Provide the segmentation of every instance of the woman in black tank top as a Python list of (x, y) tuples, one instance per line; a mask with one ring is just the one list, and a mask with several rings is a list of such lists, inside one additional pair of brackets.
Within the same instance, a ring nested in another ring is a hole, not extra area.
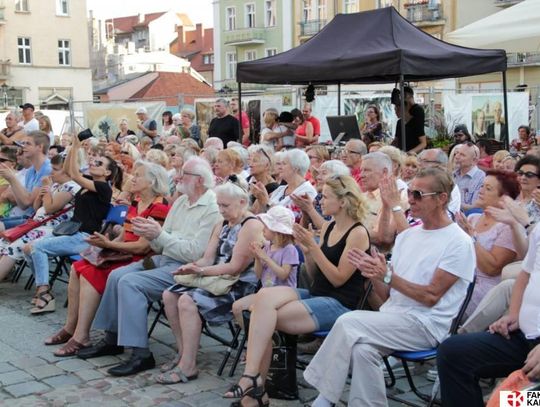
[(263, 288), (256, 294), (250, 321), (247, 358), (244, 374), (237, 385), (233, 386), (224, 396), (230, 398), (249, 398), (258, 399), (260, 405), (267, 403), (268, 398), (264, 389), (264, 380), (267, 372), (261, 370), (269, 366), (272, 333), (277, 329), (290, 334), (302, 334), (320, 330), (329, 330), (337, 318), (342, 314), (355, 308), (363, 292), (364, 279), (354, 266), (347, 261), (347, 252), (351, 249), (368, 250), (370, 245), (368, 232), (361, 223), (367, 212), (366, 201), (357, 184), (351, 176), (340, 176), (328, 179), (323, 188), (322, 210), (324, 215), (332, 216), (334, 220), (324, 223), (321, 231), (323, 238), (319, 247), (316, 243), (311, 232), (299, 225), (294, 225), (294, 235), (296, 242), (304, 252), (306, 268), (313, 280), (313, 284), (310, 290), (298, 290), (288, 287), (277, 287)]

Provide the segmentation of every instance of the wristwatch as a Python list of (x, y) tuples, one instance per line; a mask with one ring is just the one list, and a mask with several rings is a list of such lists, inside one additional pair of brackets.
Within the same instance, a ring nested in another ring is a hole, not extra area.
[(392, 267), (390, 263), (391, 262), (387, 262), (387, 271), (383, 279), (384, 284), (388, 285), (391, 283), (393, 271)]
[(395, 206), (391, 209), (393, 213), (394, 212), (398, 212), (403, 210), (401, 206), (397, 205), (398, 206)]

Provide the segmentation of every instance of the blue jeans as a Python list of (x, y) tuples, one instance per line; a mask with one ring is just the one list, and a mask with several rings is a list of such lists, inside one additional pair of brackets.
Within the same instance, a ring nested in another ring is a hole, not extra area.
[(487, 332), (475, 333), (451, 336), (438, 347), (437, 362), (441, 391), (442, 405), (451, 407), (456, 406), (484, 406), (481, 389), (478, 383), (478, 378), (496, 378), (505, 377), (514, 371), (523, 367), (527, 355), (532, 348), (540, 342), (538, 338), (533, 340), (527, 340), (521, 331), (517, 331), (510, 334), (510, 340), (500, 335)]
[(53, 257), (58, 256), (65, 256), (78, 254), (86, 248), (88, 244), (85, 240), (89, 235), (83, 232), (78, 232), (70, 236), (56, 236), (35, 240), (32, 244), (31, 256), (25, 256), (30, 260), (34, 273), (36, 284), (37, 287), (49, 284), (49, 256)]
[(4, 226), (5, 230), (10, 229), (21, 224), (26, 222), (31, 216), (14, 216), (12, 217), (0, 218), (0, 222), (2, 222)]

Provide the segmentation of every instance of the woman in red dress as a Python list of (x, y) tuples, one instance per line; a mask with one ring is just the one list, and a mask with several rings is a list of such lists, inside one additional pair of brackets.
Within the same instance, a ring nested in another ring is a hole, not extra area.
[(116, 251), (132, 254), (133, 258), (128, 261), (122, 261), (113, 263), (109, 266), (99, 268), (85, 260), (74, 262), (71, 270), (68, 288), (68, 306), (67, 319), (62, 329), (45, 340), (45, 345), (65, 344), (53, 354), (60, 357), (76, 355), (79, 350), (88, 346), (90, 338), (90, 328), (106, 284), (108, 276), (114, 269), (139, 260), (150, 252), (150, 246), (148, 240), (133, 234), (131, 220), (136, 217), (151, 217), (156, 220), (162, 222), (166, 217), (169, 207), (163, 196), (167, 194), (169, 189), (167, 173), (161, 166), (147, 162), (137, 162), (132, 180), (131, 191), (137, 198), (130, 206), (122, 231), (118, 236), (112, 240), (107, 236), (96, 232), (87, 240), (91, 245)]

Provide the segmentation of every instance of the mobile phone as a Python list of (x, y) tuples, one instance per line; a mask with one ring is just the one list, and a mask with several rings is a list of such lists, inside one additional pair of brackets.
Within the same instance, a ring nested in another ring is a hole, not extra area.
[(17, 141), (13, 141), (13, 144), (18, 147), (23, 148), (24, 146), (21, 142)]

